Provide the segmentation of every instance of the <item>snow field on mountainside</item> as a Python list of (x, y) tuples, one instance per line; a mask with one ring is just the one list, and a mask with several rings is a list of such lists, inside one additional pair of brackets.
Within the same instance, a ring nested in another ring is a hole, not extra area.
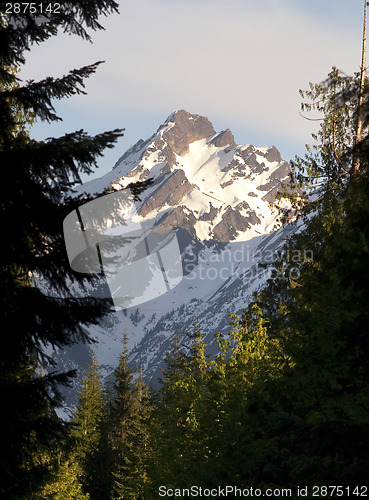
[[(176, 333), (182, 335), (191, 329), (194, 321), (199, 323), (209, 342), (213, 342), (214, 333), (229, 330), (229, 313), (242, 311), (254, 291), (262, 287), (268, 275), (260, 264), (264, 256), (263, 252), (280, 247), (287, 233), (282, 229), (276, 231), (278, 212), (272, 210), (270, 203), (263, 199), (283, 178), (285, 165), (275, 147), (258, 147), (225, 143), (230, 133), (212, 133), (206, 137), (193, 127), (201, 124), (202, 117), (181, 112), (180, 127), (176, 122), (177, 111), (148, 140), (140, 141), (126, 152), (116, 164), (113, 170), (104, 176), (80, 187), (77, 192), (100, 192), (111, 186), (119, 189), (137, 181), (153, 177), (155, 182), (140, 195), (142, 201), (136, 203), (135, 209), (146, 208), (143, 215), (131, 214), (132, 222), (141, 224), (144, 231), (162, 223), (165, 230), (174, 230), (180, 235), (187, 231), (182, 252), (185, 275), (180, 283), (169, 292), (140, 305), (113, 313), (99, 326), (92, 327), (90, 333), (97, 341), (93, 348), (106, 374), (117, 365), (119, 354), (122, 349), (122, 335), (126, 330), (129, 335), (128, 345), (133, 366), (137, 363), (151, 376), (162, 360), (165, 350), (170, 348), (170, 336)], [(110, 228), (110, 234), (119, 234), (119, 226)], [(228, 239), (227, 227), (234, 224), (234, 230)], [(173, 185), (172, 179), (179, 179), (178, 185)], [(178, 129), (184, 136), (173, 134)], [(188, 140), (188, 150), (182, 146)], [(272, 175), (280, 168), (277, 177)], [(283, 204), (289, 208), (289, 201)], [(218, 231), (216, 240), (214, 228)], [(173, 135), (168, 138), (169, 130)]]

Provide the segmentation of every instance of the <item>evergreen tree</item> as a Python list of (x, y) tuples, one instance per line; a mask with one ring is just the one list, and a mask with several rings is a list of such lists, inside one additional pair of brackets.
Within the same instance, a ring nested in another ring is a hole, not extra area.
[(83, 383), (73, 421), (75, 427), (72, 433), (72, 438), (74, 442), (72, 455), (82, 471), (81, 480), (84, 492), (89, 494), (91, 500), (101, 500), (110, 498), (109, 494), (111, 485), (111, 455), (108, 443), (106, 429), (106, 397), (100, 374), (98, 368), (96, 357), (92, 354), (92, 361)]
[(33, 498), (37, 500), (56, 499), (64, 500), (71, 499), (109, 499), (109, 472), (105, 469), (110, 466), (106, 436), (104, 432), (104, 420), (106, 416), (105, 411), (106, 406), (105, 395), (97, 363), (96, 357), (92, 353), (92, 360), (86, 375), (83, 379), (78, 401), (72, 420), (70, 432), (65, 441), (58, 443), (58, 449), (44, 458), (45, 463), (49, 468), (49, 479), (41, 489)]
[(147, 426), (147, 421), (150, 411), (147, 389), (143, 381), (142, 374), (135, 380), (134, 374), (128, 367), (127, 333), (123, 338), (123, 351), (120, 355), (119, 364), (114, 373), (114, 380), (110, 402), (110, 408), (108, 420), (109, 436), (113, 453), (113, 465), (114, 481), (112, 498), (116, 499), (139, 500), (145, 498), (145, 492), (148, 487), (147, 464), (147, 458), (149, 450), (149, 440)]
[[(206, 346), (199, 328), (195, 326), (194, 332), (188, 335), (191, 344), (186, 347), (174, 343), (174, 351), (168, 354), (162, 387), (156, 396), (154, 408), (151, 418), (152, 434), (152, 454), (150, 460), (150, 472), (154, 485), (164, 484), (170, 487), (188, 487), (189, 483), (211, 488), (232, 484), (247, 487), (255, 483), (251, 482), (256, 455), (252, 456), (252, 447), (245, 445), (254, 429), (256, 416), (251, 412), (247, 414), (250, 393), (263, 390), (266, 381), (278, 379), (283, 369), (290, 361), (285, 355), (280, 341), (268, 335), (268, 322), (264, 319), (260, 307), (256, 304), (252, 307), (253, 314), (246, 323), (232, 314), (231, 331), (225, 336), (217, 335), (218, 351), (212, 360), (204, 354)], [(260, 465), (264, 457), (261, 453), (257, 458)]]
[(205, 353), (205, 344), (199, 325), (193, 324), (193, 331), (186, 334), (186, 345), (180, 345), (177, 338), (173, 336), (173, 350), (167, 354), (163, 374), (162, 386), (154, 398), (154, 408), (150, 421), (152, 440), (152, 453), (150, 459), (150, 473), (155, 486), (162, 484), (172, 487), (186, 487), (190, 484), (204, 484), (211, 480), (210, 470), (208, 466), (211, 451), (209, 445), (214, 427), (211, 427), (212, 411), (212, 405), (218, 403), (212, 398), (209, 386), (209, 360)]
[[(305, 222), (304, 229), (288, 243), (286, 254), (293, 251), (303, 256), (307, 249), (312, 257), (299, 263), (299, 277), (295, 280), (287, 279), (292, 264), (284, 261), (285, 279), (279, 282), (270, 282), (259, 298), (273, 335), (284, 340), (284, 351), (292, 360), (292, 368), (281, 372), (279, 382), (264, 385), (263, 392), (255, 391), (249, 395), (252, 410), (259, 413), (259, 423), (249, 435), (247, 445), (274, 451), (264, 457), (270, 481), (277, 485), (306, 483), (311, 485), (326, 482), (352, 485), (364, 483), (368, 465), (367, 450), (369, 439), (368, 401), (366, 396), (369, 376), (367, 365), (369, 324), (368, 305), (368, 204), (368, 156), (364, 153), (367, 140), (367, 118), (364, 114), (364, 137), (361, 143), (355, 145), (356, 109), (358, 89), (354, 79), (342, 78), (335, 72), (327, 79), (328, 85), (312, 86), (309, 96), (318, 101), (324, 115), (314, 157), (309, 151), (303, 165), (314, 164), (313, 178), (320, 177), (324, 182), (319, 203), (313, 205), (314, 212)], [(360, 153), (360, 166), (352, 176), (351, 158)], [(259, 482), (264, 480), (265, 469), (259, 468), (254, 477)], [(340, 102), (341, 125), (337, 128), (337, 111), (333, 104)], [(332, 97), (332, 84), (338, 79), (341, 90)], [(362, 106), (367, 109), (367, 93)]]
[[(320, 109), (323, 118), (315, 149), (309, 149), (305, 158), (295, 163), (308, 187), (318, 186), (318, 196), (314, 201), (304, 200), (302, 228), (289, 240), (275, 265), (281, 272), (282, 279), (271, 279), (250, 305), (241, 320), (236, 317), (228, 337), (218, 336), (219, 350), (212, 361), (206, 359), (203, 341), (199, 332), (192, 338), (193, 348), (177, 347), (168, 357), (163, 386), (156, 398), (152, 421), (154, 432), (151, 474), (155, 484), (184, 487), (196, 483), (206, 486), (236, 484), (240, 486), (279, 487), (320, 484), (343, 484), (347, 486), (365, 484), (368, 466), (369, 422), (368, 392), (369, 318), (368, 304), (369, 178), (368, 93), (363, 102), (364, 136), (358, 145), (356, 139), (358, 77), (347, 78), (334, 69), (323, 84), (313, 85), (305, 96), (313, 99), (312, 109)], [(359, 170), (352, 175), (354, 155), (360, 158)]]
[(58, 385), (69, 381), (66, 374), (46, 373), (39, 368), (51, 361), (45, 354), (45, 347), (60, 348), (88, 338), (83, 327), (97, 322), (111, 307), (105, 301), (89, 297), (78, 299), (71, 295), (71, 283), (77, 283), (82, 286), (95, 278), (75, 273), (70, 269), (62, 235), (62, 223), (66, 215), (80, 203), (82, 199), (68, 199), (72, 186), (81, 182), (80, 173), (91, 173), (105, 147), (111, 147), (123, 131), (117, 130), (91, 137), (81, 130), (40, 142), (31, 139), (24, 129), (30, 115), (49, 122), (59, 120), (51, 101), (83, 92), (84, 79), (94, 73), (99, 63), (74, 70), (60, 78), (49, 77), (41, 81), (20, 82), (16, 76), (17, 68), (25, 62), (25, 54), (33, 45), (45, 42), (60, 30), (90, 40), (89, 30), (103, 29), (97, 18), (117, 10), (117, 3), (112, 0), (95, 0), (90, 2), (61, 3), (59, 9), (51, 12), (45, 9), (50, 2), (39, 2), (36, 8), (43, 8), (42, 20), (26, 9), (10, 14), (6, 13), (7, 3), (0, 2), (0, 162), (2, 166), (1, 201), (1, 225), (4, 244), (0, 271), (2, 324), (11, 325), (12, 334), (3, 339), (0, 357), (0, 399), (7, 402), (0, 410), (1, 443), (0, 464), (2, 475), (0, 494), (3, 498), (29, 497), (44, 473), (39, 458), (48, 448), (57, 446), (65, 424), (55, 416), (54, 410), (61, 402)]
[(72, 455), (69, 457), (60, 452), (57, 456), (52, 458), (52, 464), (50, 464), (50, 480), (43, 486), (39, 492), (32, 495), (31, 500), (89, 500), (91, 496), (87, 493), (84, 494), (81, 479), (83, 474), (79, 464)]

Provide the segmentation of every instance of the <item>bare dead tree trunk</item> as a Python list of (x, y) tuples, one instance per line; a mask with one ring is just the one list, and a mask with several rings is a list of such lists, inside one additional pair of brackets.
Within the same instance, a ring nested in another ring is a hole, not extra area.
[[(362, 141), (363, 135), (363, 123), (364, 119), (363, 112), (364, 90), (366, 71), (366, 28), (367, 6), (367, 0), (364, 0), (364, 10), (363, 33), (362, 56), (361, 67), (360, 84), (358, 104), (358, 115), (356, 133), (356, 145)], [(359, 170), (360, 164), (360, 160), (359, 156), (357, 152), (355, 152), (353, 157), (352, 174), (353, 175), (357, 174)]]

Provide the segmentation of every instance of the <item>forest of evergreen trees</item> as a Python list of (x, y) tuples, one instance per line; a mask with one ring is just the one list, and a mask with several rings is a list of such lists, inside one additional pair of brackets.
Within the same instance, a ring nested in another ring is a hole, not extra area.
[[(58, 120), (51, 100), (83, 92), (83, 81), (96, 70), (98, 63), (71, 72), (64, 77), (23, 84), (16, 76), (27, 49), (52, 37), (59, 28), (87, 39), (90, 31), (99, 29), (98, 16), (118, 10), (114, 0), (96, 0), (88, 2), (73, 2), (56, 13), (47, 13), (48, 22), (37, 23), (30, 13), (19, 14), (17, 22), (5, 13), (5, 4), (0, 2), (0, 102), (1, 226), (5, 243), (0, 272), (3, 334), (0, 353), (0, 498), (5, 500), (80, 499), (102, 500), (106, 499), (147, 500), (160, 498), (160, 486), (176, 490), (197, 485), (208, 489), (230, 486), (265, 489), (291, 488), (293, 498), (299, 498), (297, 487), (309, 486), (307, 498), (313, 498), (312, 486), (322, 487), (320, 496), (355, 498), (368, 495), (369, 445), (369, 88), (364, 72), (348, 77), (333, 67), (326, 80), (302, 92), (303, 110), (321, 113), (320, 131), (314, 136), (315, 146), (293, 162), (293, 181), (306, 196), (290, 195), (296, 219), (304, 222), (303, 229), (289, 240), (279, 262), (281, 279), (270, 279), (240, 316), (232, 315), (228, 335), (217, 335), (218, 352), (208, 358), (201, 325), (194, 325), (185, 345), (179, 345), (175, 338), (167, 357), (160, 390), (146, 388), (142, 373), (128, 369), (127, 337), (123, 334), (121, 360), (109, 384), (104, 384), (96, 359), (92, 360), (70, 423), (57, 418), (56, 409), (61, 406), (60, 385), (70, 383), (73, 374), (42, 369), (51, 363), (44, 346), (62, 348), (87, 338), (83, 326), (96, 323), (111, 307), (106, 301), (87, 297), (78, 299), (69, 296), (70, 283), (88, 284), (95, 278), (73, 272), (69, 267), (61, 232), (63, 218), (82, 201), (68, 198), (72, 186), (81, 182), (80, 174), (91, 171), (105, 147), (112, 147), (121, 129), (91, 137), (82, 131), (39, 142), (30, 138), (29, 129), (34, 119)], [(291, 280), (289, 255), (295, 252), (307, 257), (299, 261), (297, 279)], [(39, 277), (58, 293), (52, 294), (34, 285)], [(327, 486), (339, 487), (327, 494)], [(131, 187), (137, 194), (142, 186)]]

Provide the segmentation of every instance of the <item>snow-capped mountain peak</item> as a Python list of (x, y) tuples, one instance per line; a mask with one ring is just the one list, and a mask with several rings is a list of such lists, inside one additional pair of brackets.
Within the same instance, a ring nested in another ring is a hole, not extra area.
[(151, 219), (153, 223), (168, 228), (183, 227), (194, 237), (200, 240), (235, 241), (245, 241), (257, 234), (266, 234), (275, 224), (276, 214), (271, 211), (270, 206), (282, 184), (289, 180), (290, 170), (289, 164), (282, 160), (276, 147), (258, 148), (251, 145), (237, 145), (230, 129), (216, 132), (209, 120), (205, 117), (189, 113), (184, 110), (176, 110), (168, 118), (147, 141), (141, 140), (126, 152), (118, 161), (111, 172), (103, 177), (84, 186), (91, 192), (97, 192), (109, 186), (116, 188), (125, 188), (129, 183), (154, 178), (154, 184), (143, 194), (143, 199), (138, 209), (141, 219)]
[(228, 316), (231, 312), (240, 312), (246, 305), (253, 292), (264, 283), (267, 276), (264, 265), (259, 267), (266, 255), (282, 247), (292, 227), (277, 228), (277, 211), (271, 207), (283, 184), (288, 190), (291, 171), (288, 163), (284, 161), (275, 146), (236, 145), (232, 132), (228, 129), (216, 133), (208, 118), (179, 109), (171, 114), (149, 139), (139, 141), (124, 153), (109, 173), (80, 187), (79, 192), (99, 193), (108, 188), (123, 189), (131, 183), (152, 178), (154, 182), (140, 195), (142, 200), (136, 203), (135, 221), (150, 228), (155, 227), (164, 233), (175, 231), (178, 240), (183, 267), (183, 278), (179, 285), (166, 293), (136, 307), (118, 311), (107, 318), (100, 327), (94, 327), (90, 332), (98, 341), (95, 349), (99, 362), (106, 367), (107, 375), (116, 365), (121, 347), (121, 333), (126, 330), (129, 334), (132, 364), (142, 367), (148, 380), (155, 381), (166, 350), (170, 348), (170, 336), (175, 333), (180, 336), (190, 329), (195, 318), (201, 324), (210, 346), (215, 332), (227, 330)]

